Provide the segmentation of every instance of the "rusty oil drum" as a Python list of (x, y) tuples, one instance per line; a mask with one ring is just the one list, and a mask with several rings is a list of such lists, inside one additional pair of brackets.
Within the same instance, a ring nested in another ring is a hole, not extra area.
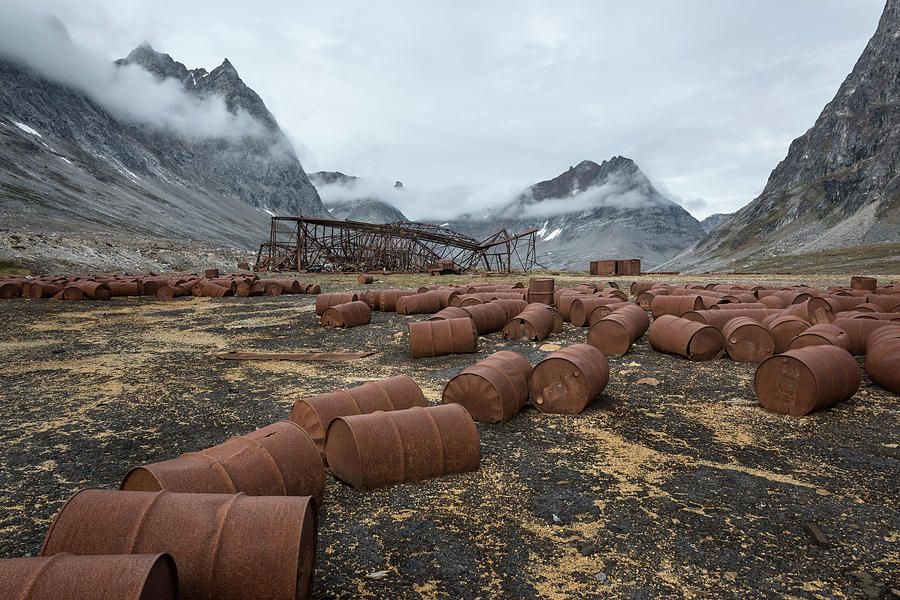
[(362, 325), (369, 324), (371, 320), (371, 311), (367, 303), (362, 301), (353, 301), (329, 307), (323, 312), (321, 319), (321, 324), (326, 327), (331, 328), (348, 328)]
[(601, 351), (604, 355), (609, 356), (623, 355), (629, 350), (633, 343), (643, 336), (649, 326), (649, 319), (645, 311), (635, 304), (630, 304), (631, 308), (614, 311), (605, 317), (597, 321), (590, 327), (587, 338), (587, 343)]
[(775, 314), (763, 319), (762, 324), (766, 326), (772, 336), (774, 344), (774, 354), (780, 354), (786, 351), (792, 340), (806, 330), (812, 325), (809, 322), (799, 316), (787, 314), (783, 315)]
[(739, 362), (760, 362), (772, 356), (775, 350), (775, 342), (769, 330), (757, 321), (744, 317), (736, 317), (728, 322), (721, 330), (725, 341), (725, 350), (732, 359)]
[(441, 302), (441, 295), (436, 292), (426, 292), (399, 297), (396, 303), (396, 312), (401, 315), (424, 314), (433, 314), (442, 309)]
[(403, 410), (342, 417), (334, 420), (328, 428), (325, 451), (329, 468), (336, 477), (359, 489), (371, 489), (406, 482), (477, 470), (480, 462), (480, 440), (473, 419), (464, 407), (458, 404), (443, 404), (438, 406), (418, 407)]
[(433, 314), (428, 320), (443, 320), (457, 318), (469, 318), (469, 313), (464, 309), (459, 307), (449, 306)]
[(529, 395), (534, 406), (541, 412), (573, 415), (582, 412), (587, 405), (602, 392), (608, 383), (609, 375), (608, 363), (602, 352), (587, 344), (575, 344), (551, 353), (535, 366), (528, 381)]
[(371, 284), (375, 281), (373, 275), (369, 274), (360, 274), (357, 279), (358, 283), (362, 285)]
[(850, 337), (840, 328), (835, 325), (826, 323), (813, 325), (800, 334), (791, 341), (788, 346), (788, 350), (792, 350), (809, 346), (818, 345), (832, 345), (840, 347), (848, 351), (850, 350)]
[(856, 290), (861, 290), (874, 291), (877, 286), (877, 278), (864, 276), (852, 276), (850, 284), (851, 289)]
[[(670, 315), (665, 315), (655, 318), (649, 330), (649, 340), (653, 348), (657, 351), (680, 355), (695, 361), (701, 361), (712, 360), (720, 358), (724, 352), (724, 338), (719, 330), (710, 325), (706, 325)], [(720, 311), (710, 311), (719, 314), (725, 314)]]
[(454, 403), (462, 405), (469, 412), (473, 419), (480, 422), (495, 423), (507, 421), (516, 415), (528, 399), (528, 379), (532, 371), (532, 366), (525, 358), (515, 352), (499, 351), (461, 372), (448, 382), (443, 392), (442, 400), (444, 404)]
[(399, 298), (417, 294), (417, 290), (399, 289), (386, 289), (380, 290), (379, 299), (379, 310), (383, 312), (395, 312)]
[(593, 311), (600, 306), (617, 304), (620, 300), (616, 298), (609, 298), (594, 296), (576, 296), (573, 300), (569, 312), (569, 319), (572, 324), (577, 327), (584, 327), (589, 325), (589, 318)]
[(900, 395), (900, 348), (900, 327), (891, 325), (871, 334), (867, 342), (867, 354), (865, 364), (866, 371), (872, 381), (877, 385)]
[(61, 553), (46, 557), (0, 559), (0, 598), (12, 600), (176, 600), (178, 596), (177, 570), (173, 558), (167, 554), (132, 554), (81, 556), (65, 553)]
[(893, 325), (888, 321), (858, 318), (837, 318), (834, 324), (847, 334), (849, 346), (848, 349), (853, 355), (863, 355), (867, 354), (867, 344), (870, 337), (884, 327), (890, 327)]
[(236, 436), (219, 445), (197, 452), (186, 453), (175, 459), (132, 468), (121, 482), (121, 490), (138, 491), (156, 491), (164, 489), (175, 492), (226, 494), (240, 492), (253, 496), (313, 496), (321, 504), (325, 488), (325, 471), (318, 449), (308, 434), (295, 422), (281, 421), (242, 436)]
[(472, 353), (477, 350), (478, 340), (478, 333), (473, 322), (470, 318), (457, 318), (453, 319), (413, 322), (409, 324), (409, 338), (411, 354), (413, 358), (433, 357), (461, 353)]
[(495, 332), (502, 330), (508, 320), (506, 309), (496, 302), (488, 302), (488, 303), (472, 306), (467, 306), (462, 309), (470, 319), (471, 318), (479, 335), (482, 335)]
[(370, 413), (377, 411), (389, 411), (427, 405), (424, 395), (416, 382), (406, 375), (399, 375), (389, 378), (365, 383), (359, 386), (298, 400), (293, 405), (289, 419), (304, 429), (315, 444), (319, 452), (324, 454), (325, 434), (332, 420), (344, 416)]
[(503, 328), (503, 340), (514, 340), (522, 338), (526, 338), (531, 341), (541, 341), (550, 335), (554, 330), (558, 313), (548, 305), (537, 303), (532, 303), (527, 305), (525, 309), (507, 322)]
[(64, 552), (81, 555), (169, 553), (176, 563), (181, 598), (212, 600), (224, 598), (290, 600), (307, 598), (313, 581), (318, 527), (316, 501), (311, 497), (281, 496), (248, 496), (244, 494), (188, 494), (165, 491), (141, 492), (88, 489), (74, 494), (59, 511), (43, 543), (42, 557)]
[(341, 304), (357, 301), (360, 299), (358, 293), (354, 292), (348, 292), (346, 293), (332, 293), (320, 294), (316, 296), (315, 307), (316, 314), (321, 317), (327, 308)]
[(796, 349), (771, 357), (760, 364), (754, 377), (754, 391), (759, 402), (770, 412), (798, 417), (819, 409), (826, 408), (849, 399), (857, 390), (861, 381), (860, 369), (852, 355), (843, 348), (830, 345), (821, 345)]

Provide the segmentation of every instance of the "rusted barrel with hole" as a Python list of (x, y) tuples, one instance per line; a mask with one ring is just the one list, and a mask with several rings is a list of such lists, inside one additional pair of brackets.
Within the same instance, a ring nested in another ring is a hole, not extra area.
[(454, 318), (469, 318), (469, 313), (464, 309), (459, 307), (449, 306), (442, 309), (430, 317), (429, 320), (442, 320)]
[(178, 571), (179, 589), (181, 598), (212, 600), (224, 598), (290, 600), (307, 598), (312, 584), (315, 564), (317, 535), (317, 512), (315, 499), (307, 496), (248, 496), (244, 494), (188, 494), (165, 491), (141, 492), (90, 489), (78, 492), (64, 504), (50, 528), (41, 551), (42, 557), (64, 552), (82, 555), (113, 554), (152, 554), (167, 552), (174, 560)]
[(532, 366), (525, 358), (515, 352), (499, 351), (461, 372), (448, 382), (443, 392), (442, 400), (444, 404), (455, 403), (463, 406), (476, 421), (492, 423), (505, 422), (518, 414), (528, 398), (528, 379), (532, 371)]
[(178, 598), (178, 578), (175, 563), (169, 553), (80, 556), (67, 553), (60, 553), (46, 557), (0, 559), (0, 598), (14, 600), (174, 600)]
[(808, 329), (811, 325), (809, 322), (796, 315), (780, 315), (776, 314), (765, 318), (762, 323), (769, 331), (772, 336), (774, 345), (774, 354), (780, 354), (786, 351), (793, 339)]
[(326, 327), (333, 328), (348, 328), (363, 325), (370, 323), (371, 317), (371, 311), (368, 305), (362, 301), (347, 302), (349, 303), (340, 304), (327, 308), (322, 315), (321, 320), (321, 324)]
[(855, 355), (865, 355), (868, 341), (870, 337), (884, 327), (890, 327), (893, 325), (888, 321), (867, 319), (837, 318), (834, 325), (846, 333), (848, 340), (848, 350)]
[(317, 315), (321, 317), (327, 308), (341, 304), (357, 301), (359, 300), (359, 294), (355, 292), (346, 292), (344, 293), (330, 293), (317, 295), (315, 305), (315, 311)]
[(593, 310), (600, 306), (620, 303), (618, 298), (604, 298), (596, 296), (577, 296), (573, 298), (569, 314), (569, 319), (572, 324), (577, 327), (584, 327), (589, 325), (589, 317)]
[(382, 290), (374, 289), (372, 290), (368, 290), (361, 294), (359, 299), (366, 302), (370, 307), (371, 310), (380, 310), (380, 299)]
[(673, 315), (679, 317), (686, 312), (700, 310), (704, 309), (703, 297), (699, 295), (669, 295), (665, 296), (658, 296), (653, 299), (650, 306), (653, 317), (656, 318), (663, 315)]
[(736, 317), (730, 321), (723, 327), (722, 332), (725, 342), (725, 350), (732, 359), (739, 362), (760, 362), (772, 356), (775, 350), (775, 343), (772, 335), (769, 330), (757, 321), (744, 317)]
[(637, 340), (646, 332), (649, 326), (649, 319), (645, 311), (636, 305), (631, 304), (635, 310), (627, 310), (615, 311), (594, 323), (588, 332), (587, 343), (601, 351), (605, 356), (616, 356), (625, 354), (633, 344)]
[(506, 310), (501, 306), (495, 302), (491, 302), (474, 306), (468, 306), (461, 309), (471, 318), (479, 335), (484, 335), (502, 330), (508, 320)]
[(831, 324), (815, 324), (810, 327), (793, 339), (788, 346), (788, 350), (793, 350), (809, 346), (822, 345), (832, 345), (840, 347), (848, 351), (850, 350), (850, 343), (849, 336), (841, 328)]
[(314, 496), (318, 502), (322, 502), (325, 486), (324, 467), (317, 447), (308, 434), (295, 422), (281, 421), (245, 435), (232, 437), (222, 444), (197, 452), (189, 452), (175, 459), (132, 468), (121, 482), (121, 489), (132, 491), (156, 491), (164, 489), (175, 492), (224, 494), (240, 492), (253, 496)]
[(635, 301), (640, 307), (648, 311), (651, 310), (652, 303), (655, 298), (669, 295), (667, 289), (651, 289), (643, 292), (637, 296), (636, 295)]
[(374, 281), (374, 276), (370, 274), (360, 274), (357, 279), (358, 283), (362, 285), (368, 284), (372, 284)]
[(381, 291), (379, 298), (379, 309), (383, 312), (396, 312), (397, 301), (402, 297), (417, 294), (417, 291), (405, 289), (386, 289)]
[(654, 319), (649, 331), (649, 340), (653, 348), (658, 351), (680, 355), (688, 358), (693, 361), (701, 361), (712, 360), (720, 358), (724, 352), (724, 338), (719, 330), (712, 326), (669, 315), (664, 315)]
[(438, 406), (418, 407), (403, 410), (342, 417), (334, 420), (328, 428), (325, 450), (329, 468), (336, 477), (359, 489), (372, 489), (412, 481), (477, 470), (480, 462), (480, 440), (473, 420), (465, 408), (458, 404), (443, 404)]
[(900, 326), (890, 325), (871, 334), (867, 342), (867, 352), (865, 364), (866, 371), (872, 381), (877, 385), (900, 395)]
[(208, 279), (213, 279), (218, 278), (220, 274), (218, 268), (207, 268), (204, 272), (204, 276)]
[(551, 353), (535, 366), (528, 381), (529, 395), (534, 406), (541, 412), (573, 415), (582, 412), (589, 403), (601, 393), (608, 383), (609, 375), (608, 363), (602, 352), (588, 344), (574, 344)]
[(426, 292), (400, 297), (396, 303), (396, 312), (401, 315), (424, 314), (433, 314), (441, 310), (441, 306), (440, 295), (434, 292)]
[(414, 322), (409, 324), (409, 337), (411, 353), (413, 358), (433, 357), (461, 353), (471, 353), (477, 351), (478, 333), (470, 317), (454, 319)]
[(877, 278), (864, 276), (852, 276), (850, 284), (851, 289), (856, 290), (863, 290), (874, 291), (877, 286)]
[(505, 324), (503, 330), (503, 340), (513, 340), (525, 338), (531, 341), (541, 341), (547, 338), (555, 327), (555, 313), (549, 306), (538, 303), (528, 304), (525, 309)]
[(342, 416), (365, 414), (377, 411), (388, 411), (405, 409), (417, 406), (423, 407), (427, 405), (423, 392), (416, 382), (406, 375), (398, 375), (390, 378), (365, 383), (361, 385), (295, 401), (290, 414), (290, 420), (302, 427), (313, 441), (320, 453), (324, 455), (325, 434), (331, 421)]
[(843, 348), (830, 345), (822, 345), (796, 349), (771, 357), (760, 364), (754, 377), (754, 390), (758, 400), (767, 411), (799, 417), (816, 410), (826, 408), (848, 399), (857, 391), (861, 381), (860, 369), (852, 355)]

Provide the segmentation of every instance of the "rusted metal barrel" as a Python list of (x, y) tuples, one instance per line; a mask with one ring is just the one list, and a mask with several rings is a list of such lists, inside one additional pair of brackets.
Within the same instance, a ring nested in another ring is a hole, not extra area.
[(872, 381), (878, 385), (896, 394), (900, 394), (900, 347), (900, 327), (891, 325), (871, 334), (867, 343), (867, 352), (865, 364), (866, 371)]
[(777, 296), (771, 295), (759, 299), (759, 304), (763, 304), (766, 308), (781, 309), (787, 307), (788, 303), (784, 301), (784, 300)]
[(780, 315), (776, 314), (765, 318), (762, 322), (767, 328), (772, 336), (774, 344), (774, 354), (780, 354), (785, 352), (793, 339), (808, 329), (811, 325), (809, 322), (796, 315)]
[(399, 289), (386, 289), (381, 291), (379, 298), (379, 309), (383, 312), (392, 312), (396, 311), (397, 301), (402, 297), (418, 294), (415, 290)]
[(140, 296), (142, 291), (139, 281), (112, 281), (107, 284), (109, 288), (112, 296), (116, 297), (123, 296)]
[(458, 295), (454, 295), (448, 299), (449, 306), (459, 307), (476, 305), (484, 303), (486, 300), (482, 298), (480, 294), (462, 294)]
[(7, 281), (3, 282), (0, 282), (0, 299), (8, 299), (20, 297), (22, 294), (22, 284), (14, 281)]
[(81, 288), (75, 285), (67, 285), (62, 292), (54, 296), (54, 298), (63, 299), (69, 301), (80, 301), (85, 299), (85, 295)]
[(357, 301), (359, 300), (359, 294), (355, 292), (346, 292), (344, 293), (330, 293), (317, 295), (315, 305), (315, 311), (318, 316), (322, 316), (327, 308), (341, 304)]
[(337, 390), (329, 393), (298, 400), (294, 403), (290, 415), (290, 420), (302, 427), (313, 441), (320, 453), (324, 455), (325, 434), (331, 421), (338, 417), (384, 411), (400, 410), (418, 406), (425, 407), (427, 403), (421, 390), (414, 380), (404, 374), (376, 381), (368, 382), (356, 387)]
[(900, 312), (900, 294), (871, 294), (865, 297), (868, 304), (869, 303), (876, 304), (882, 307), (884, 311), (891, 312)]
[(29, 296), (35, 299), (49, 298), (63, 291), (64, 287), (61, 285), (53, 283), (41, 282), (32, 282), (32, 283), (29, 289)]
[(469, 318), (469, 313), (464, 309), (459, 307), (449, 306), (433, 314), (428, 320), (442, 320), (454, 318)]
[(644, 310), (637, 304), (629, 302), (615, 302), (617, 303), (601, 305), (593, 309), (588, 317), (588, 326), (591, 326), (598, 321), (614, 312), (622, 310), (626, 310), (632, 307), (636, 310), (644, 311), (644, 316), (647, 320), (649, 327), (649, 318)]
[(620, 303), (618, 298), (605, 298), (594, 296), (575, 296), (572, 301), (569, 313), (569, 319), (574, 326), (579, 327), (589, 326), (589, 317), (593, 310), (600, 306)]
[(572, 303), (579, 298), (589, 298), (593, 296), (576, 291), (573, 293), (560, 294), (554, 303), (564, 321), (569, 321), (571, 316), (570, 314)]
[(814, 324), (796, 337), (789, 343), (788, 350), (792, 350), (815, 345), (832, 345), (840, 347), (848, 351), (850, 350), (850, 340), (848, 335), (841, 328), (831, 324)]
[(473, 420), (465, 408), (458, 404), (443, 404), (438, 406), (418, 407), (403, 410), (342, 417), (334, 420), (328, 428), (325, 450), (329, 468), (336, 477), (359, 489), (371, 489), (406, 482), (477, 470), (480, 462), (480, 440)]
[(42, 557), (64, 552), (82, 555), (107, 554), (149, 554), (168, 552), (177, 565), (180, 597), (212, 600), (224, 598), (293, 600), (307, 597), (312, 584), (315, 564), (317, 533), (316, 501), (311, 497), (248, 496), (244, 494), (185, 494), (166, 491), (142, 492), (103, 490), (82, 490), (71, 497), (61, 509), (47, 535), (41, 551)]
[(401, 315), (424, 314), (433, 314), (441, 310), (441, 306), (440, 295), (434, 292), (426, 292), (400, 297), (396, 303), (396, 312)]
[(540, 341), (548, 337), (555, 327), (555, 315), (549, 306), (538, 303), (533, 303), (526, 306), (524, 310), (506, 323), (503, 329), (503, 340), (514, 340), (522, 338), (526, 338), (531, 341)]
[(358, 284), (371, 284), (375, 281), (373, 275), (369, 274), (360, 274), (357, 279)]
[(47, 557), (0, 559), (0, 597), (9, 600), (90, 600), (94, 599), (139, 600), (176, 600), (178, 596), (178, 578), (175, 563), (170, 554), (134, 554), (79, 556), (67, 553), (60, 553)]
[(595, 398), (601, 393), (608, 383), (609, 375), (608, 362), (601, 351), (588, 344), (574, 344), (551, 353), (535, 366), (528, 381), (529, 395), (535, 407), (541, 412), (559, 414), (579, 414)]
[(755, 309), (768, 309), (770, 307), (763, 303), (759, 302), (738, 302), (734, 303), (715, 304), (709, 307), (710, 310), (732, 310)]
[(848, 340), (849, 347), (847, 348), (853, 355), (865, 355), (868, 341), (871, 336), (882, 328), (896, 326), (887, 321), (868, 319), (839, 318), (835, 321), (834, 325), (846, 333)]
[(539, 303), (549, 305), (553, 305), (553, 300), (555, 281), (553, 278), (530, 278), (527, 299), (528, 303)]
[(766, 410), (796, 417), (805, 415), (815, 410), (826, 408), (853, 397), (861, 382), (860, 370), (853, 356), (843, 348), (828, 345), (798, 348), (772, 357), (759, 364), (754, 380), (754, 390), (758, 400)]
[(409, 323), (409, 337), (411, 353), (413, 358), (433, 357), (458, 353), (471, 353), (477, 351), (478, 333), (471, 318), (460, 318)]
[(630, 349), (631, 345), (645, 333), (649, 326), (649, 319), (645, 311), (633, 303), (634, 310), (627, 309), (613, 312), (593, 324), (588, 332), (587, 343), (601, 351), (605, 356), (623, 355)]
[(362, 301), (347, 302), (349, 303), (340, 304), (327, 308), (322, 315), (321, 320), (321, 324), (326, 327), (333, 328), (348, 328), (363, 325), (370, 323), (371, 317), (371, 311), (368, 305)]
[(442, 400), (444, 404), (454, 403), (462, 405), (476, 421), (494, 423), (507, 421), (518, 413), (528, 398), (528, 379), (532, 371), (532, 365), (518, 353), (507, 351), (499, 351), (461, 372), (448, 382), (443, 392)]
[(382, 290), (376, 289), (366, 290), (363, 294), (361, 294), (359, 299), (366, 302), (370, 307), (371, 310), (380, 310), (380, 299)]
[(315, 443), (299, 425), (290, 421), (281, 421), (245, 435), (232, 437), (222, 444), (197, 452), (186, 453), (175, 459), (132, 468), (121, 482), (121, 490), (138, 491), (156, 491), (164, 489), (175, 492), (226, 494), (240, 492), (253, 496), (314, 496), (319, 503), (323, 500), (325, 486), (324, 466)]
[(213, 279), (218, 278), (220, 274), (218, 268), (207, 268), (204, 272), (204, 276), (208, 279)]
[(727, 322), (736, 317), (741, 316), (747, 317), (757, 321), (761, 321), (771, 315), (782, 315), (786, 313), (782, 310), (776, 309), (734, 309), (725, 311), (719, 310), (710, 310), (690, 311), (684, 314), (682, 318), (700, 323), (704, 323), (721, 330)]
[(673, 315), (679, 317), (685, 313), (691, 311), (701, 310), (704, 308), (703, 297), (699, 295), (672, 295), (670, 296), (660, 296), (654, 297), (651, 303), (651, 310), (654, 318), (664, 315)]
[(754, 320), (744, 317), (737, 317), (726, 323), (722, 330), (725, 343), (725, 350), (732, 359), (739, 362), (760, 362), (772, 356), (775, 349), (775, 343), (772, 335), (766, 327)]
[(643, 292), (636, 296), (635, 301), (640, 307), (650, 312), (653, 300), (658, 297), (669, 295), (667, 289), (651, 289)]
[(274, 281), (282, 286), (282, 292), (286, 294), (306, 294), (307, 284), (295, 279), (279, 279)]
[(88, 298), (96, 300), (108, 300), (112, 298), (112, 293), (109, 287), (104, 283), (93, 281), (77, 281), (75, 284), (83, 293)]
[(506, 311), (507, 321), (511, 319), (523, 311), (527, 306), (527, 302), (524, 300), (504, 299), (500, 299), (492, 302), (502, 307)]
[(651, 282), (633, 281), (630, 287), (630, 292), (632, 296), (637, 297), (642, 293), (651, 289), (657, 283)]
[(192, 289), (195, 295), (206, 297), (224, 297), (233, 296), (234, 292), (229, 288), (209, 282), (199, 283), (193, 286)]
[(720, 358), (724, 352), (724, 338), (719, 330), (712, 326), (669, 315), (664, 315), (655, 319), (649, 329), (649, 341), (655, 350), (684, 356), (694, 361), (706, 361)]
[(506, 323), (508, 322), (506, 310), (501, 306), (494, 302), (490, 302), (484, 304), (473, 306), (467, 306), (462, 309), (472, 320), (479, 335), (482, 335), (495, 332), (502, 330)]
[(862, 276), (852, 276), (850, 284), (852, 290), (865, 290), (874, 291), (877, 286), (877, 279), (872, 277)]

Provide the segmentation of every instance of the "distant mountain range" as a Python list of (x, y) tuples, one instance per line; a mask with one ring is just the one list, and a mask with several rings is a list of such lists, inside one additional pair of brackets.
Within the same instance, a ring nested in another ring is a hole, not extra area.
[(144, 44), (116, 63), (119, 70), (141, 66), (160, 80), (174, 80), (181, 92), (201, 100), (212, 97), (223, 99), (229, 112), (255, 124), (253, 134), (196, 137), (138, 122), (107, 108), (90, 93), (38, 73), (17, 57), (0, 57), (0, 219), (9, 230), (113, 235), (203, 242), (252, 250), (267, 236), (269, 214), (324, 215), (326, 211), (283, 132), (258, 95), (245, 85), (228, 59), (211, 71), (191, 69)]
[(727, 271), (826, 270), (882, 269), (890, 274), (900, 271), (900, 80), (900, 0), (888, 0), (876, 31), (851, 72), (809, 130), (792, 142), (785, 159), (773, 170), (761, 195), (724, 223), (660, 267), (667, 270), (723, 270)]
[[(311, 182), (320, 190), (326, 186), (336, 186), (346, 191), (347, 199), (325, 199), (325, 206), (330, 214), (337, 219), (381, 224), (409, 220), (402, 212), (387, 201), (378, 198), (366, 196), (360, 197), (356, 190), (363, 182), (362, 178), (346, 175), (337, 171), (322, 171), (309, 174)], [(402, 188), (402, 184), (398, 181), (395, 187)]]
[(734, 213), (716, 213), (707, 217), (701, 221), (701, 225), (707, 233), (729, 220), (734, 216)]

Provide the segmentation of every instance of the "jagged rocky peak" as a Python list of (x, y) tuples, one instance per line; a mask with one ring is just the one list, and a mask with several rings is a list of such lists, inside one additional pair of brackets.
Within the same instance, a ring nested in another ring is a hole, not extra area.
[(398, 181), (395, 182), (394, 187), (395, 188), (399, 189), (403, 189), (404, 187), (402, 182), (398, 180)]
[(353, 186), (362, 180), (359, 177), (347, 175), (338, 171), (328, 172), (330, 171), (321, 171), (308, 174), (311, 181), (315, 186), (330, 185), (334, 185)]
[(706, 232), (712, 231), (712, 230), (731, 219), (734, 215), (734, 213), (715, 213), (705, 218), (701, 223), (701, 224)]

